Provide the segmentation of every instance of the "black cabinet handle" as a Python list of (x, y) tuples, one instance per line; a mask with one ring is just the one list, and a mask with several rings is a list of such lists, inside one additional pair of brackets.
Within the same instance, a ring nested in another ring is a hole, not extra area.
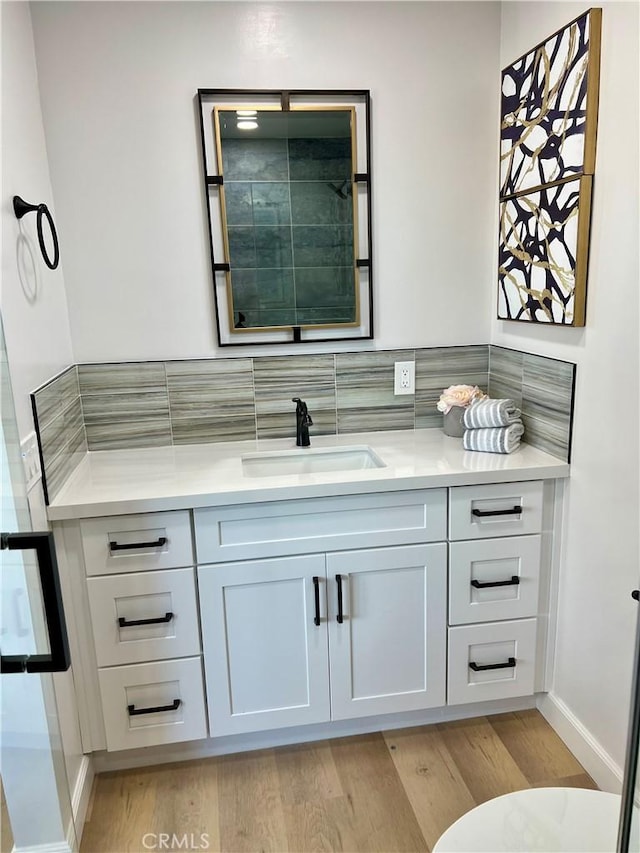
[(125, 544), (119, 544), (115, 541), (110, 541), (109, 546), (111, 551), (116, 551), (137, 549), (144, 548), (161, 547), (165, 545), (167, 541), (167, 537), (159, 537), (156, 541)]
[(500, 587), (520, 584), (520, 578), (517, 576), (512, 576), (510, 580), (486, 582), (481, 582), (475, 579), (471, 580), (471, 586), (477, 589)]
[(510, 656), (506, 662), (491, 664), (478, 664), (474, 662), (469, 662), (469, 668), (476, 672), (481, 671), (492, 670), (506, 668), (511, 668), (516, 666), (516, 659)]
[(172, 711), (177, 710), (181, 704), (181, 699), (176, 698), (170, 705), (136, 709), (134, 704), (127, 706), (128, 712), (130, 716)]
[(344, 620), (343, 607), (343, 598), (342, 581), (343, 577), (341, 574), (337, 574), (335, 577), (337, 584), (337, 593), (338, 605), (337, 622), (342, 624)]
[(319, 627), (320, 624), (320, 601), (319, 580), (319, 576), (314, 576), (313, 579), (314, 589), (315, 609), (314, 624)]
[(132, 620), (128, 620), (124, 617), (118, 617), (118, 623), (120, 627), (128, 627), (146, 625), (167, 623), (172, 620), (174, 616), (173, 612), (166, 612), (163, 617), (159, 617), (146, 619)]
[(631, 596), (634, 600), (639, 601), (640, 599), (640, 590), (633, 590), (631, 594)]
[(0, 548), (11, 550), (35, 550), (48, 636), (49, 654), (9, 655), (0, 655), (0, 673), (29, 673), (66, 671), (70, 665), (70, 656), (56, 553), (52, 533), (47, 532), (0, 533)]
[(500, 516), (511, 515), (520, 515), (523, 510), (521, 506), (514, 506), (510, 509), (498, 510), (481, 510), (474, 507), (471, 511), (473, 516), (478, 517)]

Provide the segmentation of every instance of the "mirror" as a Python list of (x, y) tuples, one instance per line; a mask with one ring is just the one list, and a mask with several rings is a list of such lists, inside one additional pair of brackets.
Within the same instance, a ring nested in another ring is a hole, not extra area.
[[(219, 339), (221, 344), (318, 340), (372, 337), (368, 144), (368, 92), (359, 123), (357, 103), (313, 103), (300, 99), (301, 93), (280, 93), (276, 103), (265, 103), (265, 93), (245, 93), (245, 97), (212, 103), (200, 90), (207, 196)], [(364, 145), (359, 144), (358, 123), (363, 124)], [(208, 124), (212, 132), (208, 148), (205, 131)], [(364, 172), (357, 166), (364, 161)]]

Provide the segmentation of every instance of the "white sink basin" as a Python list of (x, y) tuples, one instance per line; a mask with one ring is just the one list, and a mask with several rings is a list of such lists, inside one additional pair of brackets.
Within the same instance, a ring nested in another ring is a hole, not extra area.
[(241, 456), (243, 475), (249, 477), (257, 477), (335, 472), (386, 467), (385, 464), (369, 446), (348, 446), (336, 448), (297, 448), (290, 450), (251, 454)]

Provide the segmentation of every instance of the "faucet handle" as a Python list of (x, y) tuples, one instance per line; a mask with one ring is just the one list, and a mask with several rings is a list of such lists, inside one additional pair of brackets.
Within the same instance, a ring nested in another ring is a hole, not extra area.
[(308, 410), (306, 402), (300, 398), (296, 397), (297, 398), (292, 398), (292, 402), (294, 402), (297, 404), (296, 409), (296, 414), (299, 415), (303, 422), (306, 426), (313, 425), (313, 422)]

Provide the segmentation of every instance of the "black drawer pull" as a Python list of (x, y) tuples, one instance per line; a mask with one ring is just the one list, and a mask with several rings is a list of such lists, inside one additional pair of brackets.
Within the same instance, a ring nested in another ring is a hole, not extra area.
[(516, 666), (516, 659), (513, 657), (509, 657), (507, 662), (491, 664), (478, 664), (475, 662), (469, 662), (469, 668), (476, 672), (481, 671), (492, 670), (506, 668), (511, 668)]
[(109, 546), (111, 551), (116, 551), (137, 549), (144, 548), (161, 547), (165, 545), (167, 541), (167, 537), (159, 537), (156, 541), (126, 544), (119, 544), (115, 541), (110, 541)]
[(520, 585), (520, 578), (517, 576), (512, 576), (510, 580), (499, 581), (481, 582), (475, 579), (471, 580), (471, 586), (477, 589), (481, 589), (514, 585)]
[(520, 515), (523, 510), (521, 506), (514, 506), (510, 509), (498, 510), (481, 510), (474, 507), (471, 511), (473, 516), (480, 517), (515, 515)]
[(120, 627), (127, 627), (157, 624), (167, 623), (172, 620), (174, 616), (173, 612), (166, 612), (163, 617), (135, 620), (128, 620), (124, 617), (118, 617), (118, 623)]
[(132, 716), (162, 712), (165, 712), (177, 710), (181, 704), (181, 699), (176, 698), (170, 705), (136, 709), (134, 705), (127, 705), (128, 715)]
[(337, 622), (342, 624), (344, 620), (343, 607), (343, 598), (342, 581), (343, 577), (341, 574), (337, 574), (335, 577), (337, 584), (338, 611), (337, 616)]
[(320, 603), (319, 580), (319, 576), (313, 576), (314, 592), (315, 607), (315, 611), (314, 622), (315, 626), (320, 626)]

